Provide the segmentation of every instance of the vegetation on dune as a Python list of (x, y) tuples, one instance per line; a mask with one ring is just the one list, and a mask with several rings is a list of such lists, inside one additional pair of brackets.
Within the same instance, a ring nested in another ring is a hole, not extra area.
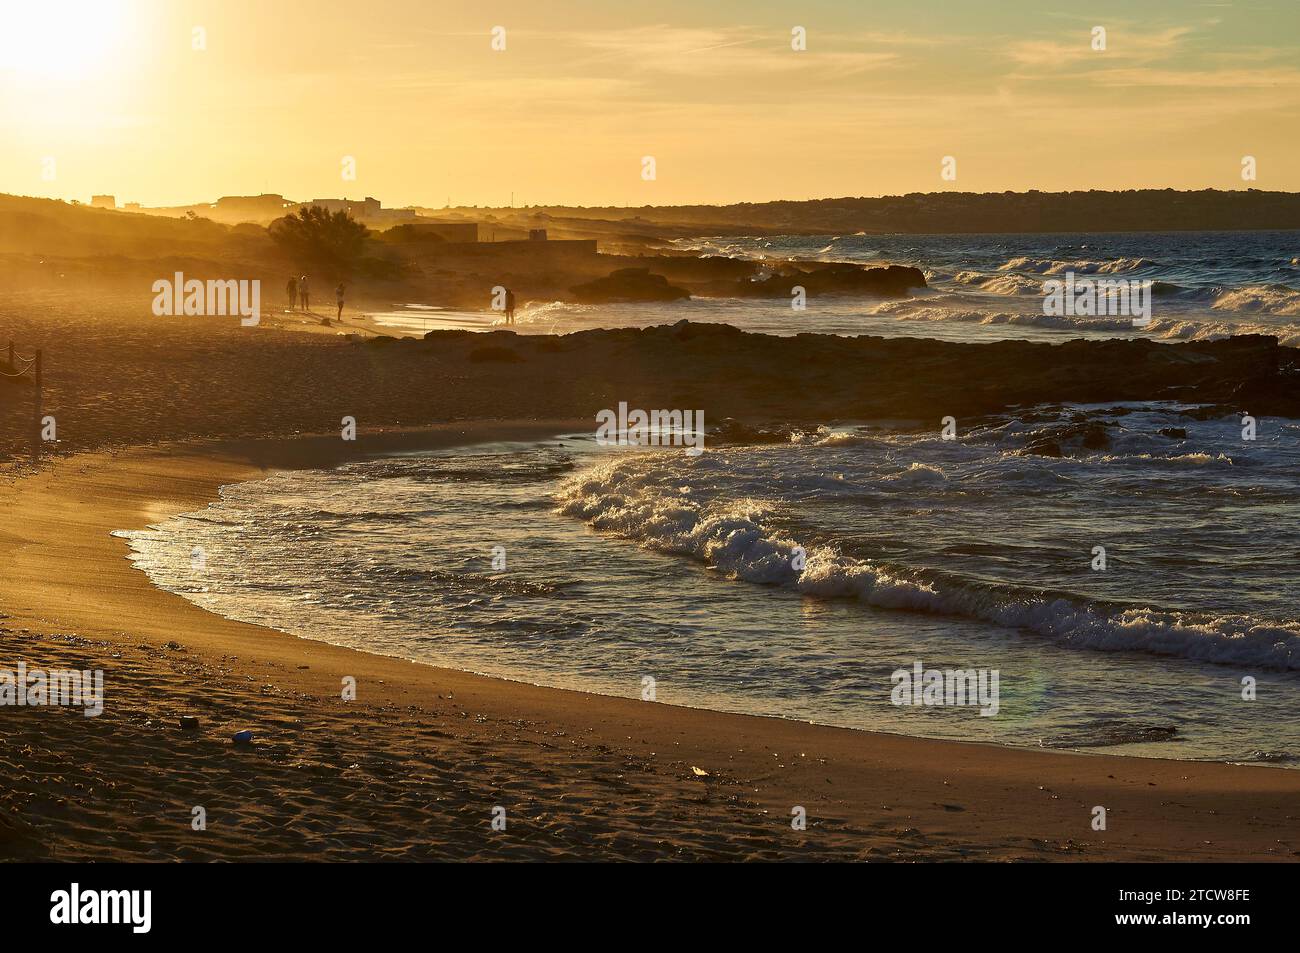
[(351, 273), (362, 257), (368, 229), (341, 210), (332, 213), (318, 206), (308, 206), (272, 223), (269, 230), (270, 237), (294, 260), (317, 269), (328, 269), (335, 272)]

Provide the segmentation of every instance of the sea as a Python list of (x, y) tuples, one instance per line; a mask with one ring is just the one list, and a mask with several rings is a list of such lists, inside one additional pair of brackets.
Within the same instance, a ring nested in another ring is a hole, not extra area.
[[(145, 528), (124, 528), (134, 563), (157, 584), (213, 612), (316, 640), (507, 679), (664, 703), (925, 737), (1135, 756), (1300, 766), (1300, 419), (1242, 417), (1178, 403), (1050, 404), (983, 418), (952, 436), (884, 421), (834, 422), (745, 446), (705, 438), (704, 449), (599, 445), (592, 430), (540, 440), (386, 456), (223, 487), (217, 503)], [(720, 237), (690, 243), (699, 254), (917, 264), (932, 288), (907, 300), (825, 299), (796, 314), (783, 302), (697, 300), (665, 306), (531, 304), (520, 310), (524, 332), (711, 319), (774, 333), (902, 334), (958, 340), (1149, 336), (1166, 342), (1264, 331), (1300, 345), (1297, 232), (1139, 235)], [(1046, 319), (1040, 306), (1040, 280), (1065, 273), (1149, 277), (1158, 293), (1150, 326), (1094, 318)], [(901, 686), (918, 672), (947, 685), (957, 673), (996, 674), (996, 711), (939, 690), (931, 703)], [(1060, 455), (1031, 452), (1048, 441)]]
[[(511, 328), (520, 333), (564, 333), (596, 327), (639, 327), (687, 320), (730, 324), (746, 330), (783, 335), (811, 333), (920, 337), (960, 341), (1019, 339), (1049, 341), (1076, 338), (1148, 337), (1159, 341), (1206, 340), (1248, 333), (1275, 334), (1283, 344), (1300, 347), (1300, 231), (1082, 234), (735, 236), (675, 241), (675, 252), (745, 258), (775, 266), (784, 261), (848, 262), (877, 266), (896, 264), (920, 268), (929, 287), (903, 299), (831, 295), (808, 297), (804, 310), (794, 310), (789, 299), (697, 298), (678, 302), (583, 305), (552, 301), (524, 301)], [(1081, 278), (1151, 281), (1151, 323), (1137, 329), (1129, 316), (1048, 315), (1043, 309), (1043, 283), (1071, 273)], [(494, 312), (451, 311), (420, 304), (405, 304), (370, 315), (379, 323), (414, 334), (444, 328), (490, 329), (504, 324)]]

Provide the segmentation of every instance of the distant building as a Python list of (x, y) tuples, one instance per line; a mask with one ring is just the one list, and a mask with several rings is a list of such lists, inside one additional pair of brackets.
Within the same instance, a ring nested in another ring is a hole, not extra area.
[(547, 241), (547, 230), (544, 228), (533, 228), (529, 230), (529, 241)]
[(91, 207), (96, 208), (116, 209), (116, 203), (115, 196), (111, 195), (94, 195), (91, 200)]
[(126, 211), (139, 212), (143, 206), (138, 202), (127, 202), (123, 207)]
[(218, 217), (225, 220), (260, 221), (278, 218), (295, 204), (279, 194), (262, 194), (255, 196), (227, 196), (219, 198), (212, 208)]
[(522, 266), (529, 264), (595, 264), (598, 253), (597, 241), (593, 239), (532, 241), (533, 240), (511, 240), (470, 243), (435, 243), (427, 246), (432, 254), (447, 259), (493, 259), (499, 262), (517, 263)]
[(302, 205), (319, 207), (332, 214), (341, 211), (345, 212), (355, 219), (376, 219), (381, 217), (383, 213), (381, 201), (369, 196), (362, 200), (316, 198)]
[(395, 226), (384, 233), (386, 239), (395, 242), (409, 242), (434, 241), (450, 243), (477, 243), (479, 239), (477, 223), (451, 222), (436, 222), (419, 221), (414, 223)]

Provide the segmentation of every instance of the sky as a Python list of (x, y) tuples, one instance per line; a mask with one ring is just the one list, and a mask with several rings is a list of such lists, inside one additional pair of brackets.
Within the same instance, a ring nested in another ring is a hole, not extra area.
[[(88, 201), (93, 193), (160, 207), (272, 191), (294, 199), (375, 196), (387, 206), (696, 204), (914, 192), (1155, 188), (1300, 190), (1300, 2), (1296, 0), (840, 0), (833, 2), (478, 0), (0, 0), (0, 192)], [(1255, 180), (1241, 177), (1246, 156), (1254, 157)], [(806, 49), (794, 49), (796, 27), (804, 28)], [(1105, 49), (1094, 49), (1097, 26), (1105, 30)]]

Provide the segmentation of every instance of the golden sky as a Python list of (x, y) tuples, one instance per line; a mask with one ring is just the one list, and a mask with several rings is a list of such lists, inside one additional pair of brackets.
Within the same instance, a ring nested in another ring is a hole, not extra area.
[[(1300, 1), (1123, 0), (839, 0), (835, 2), (731, 2), (330, 0), (0, 0), (0, 192), (87, 200), (93, 192), (150, 205), (185, 204), (229, 194), (282, 193), (292, 198), (374, 195), (387, 205), (516, 204), (681, 204), (952, 190), (1215, 188), (1300, 190)], [(1257, 158), (1258, 180), (1243, 183), (1240, 164), (1246, 155)], [(944, 156), (956, 157), (956, 181), (939, 176)], [(655, 157), (655, 180), (642, 178), (642, 156)], [(796, 26), (806, 29), (807, 50), (791, 49)], [(504, 27), (505, 50), (493, 50), (493, 27)], [(355, 159), (356, 180), (343, 179), (344, 156)], [(1096, 26), (1106, 30), (1106, 50), (1092, 49)]]

